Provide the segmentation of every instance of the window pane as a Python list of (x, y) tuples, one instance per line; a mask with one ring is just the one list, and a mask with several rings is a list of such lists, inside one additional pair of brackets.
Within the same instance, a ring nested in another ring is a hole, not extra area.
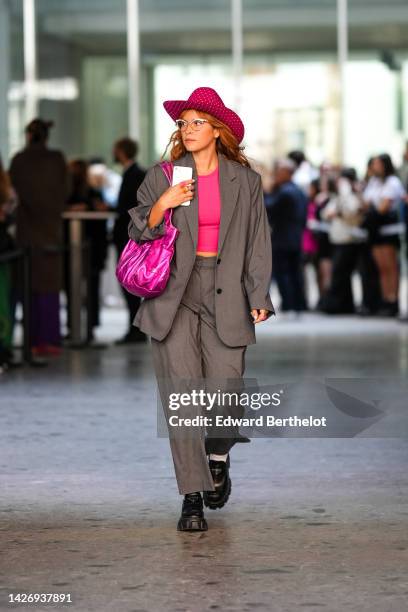
[(38, 75), (40, 83), (40, 115), (55, 120), (55, 127), (52, 132), (53, 142), (62, 148), (68, 155), (103, 156), (110, 162), (112, 142), (120, 135), (126, 134), (128, 129), (127, 88), (126, 4), (125, 0), (58, 0), (37, 0), (38, 42)]

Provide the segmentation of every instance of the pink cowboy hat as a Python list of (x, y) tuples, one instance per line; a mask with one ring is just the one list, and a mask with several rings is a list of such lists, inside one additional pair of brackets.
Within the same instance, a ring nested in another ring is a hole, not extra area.
[(244, 136), (245, 129), (242, 121), (238, 115), (233, 111), (225, 106), (221, 98), (213, 88), (207, 87), (199, 87), (192, 92), (188, 100), (168, 100), (163, 103), (164, 108), (173, 120), (179, 119), (182, 110), (192, 109), (209, 113), (227, 125), (236, 137), (239, 144)]

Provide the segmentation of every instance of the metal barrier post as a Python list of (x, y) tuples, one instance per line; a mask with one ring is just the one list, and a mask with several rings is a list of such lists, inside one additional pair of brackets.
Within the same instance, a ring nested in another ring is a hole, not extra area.
[(82, 255), (81, 251), (82, 243), (82, 223), (80, 219), (75, 219), (70, 221), (70, 293), (71, 311), (70, 315), (71, 335), (72, 346), (80, 347), (83, 343), (81, 331), (82, 288)]
[(88, 239), (84, 244), (84, 251), (86, 283), (86, 312), (87, 334), (87, 342), (91, 343), (93, 334), (92, 317), (92, 311), (94, 306), (91, 285), (92, 263), (91, 259), (92, 255), (92, 245)]

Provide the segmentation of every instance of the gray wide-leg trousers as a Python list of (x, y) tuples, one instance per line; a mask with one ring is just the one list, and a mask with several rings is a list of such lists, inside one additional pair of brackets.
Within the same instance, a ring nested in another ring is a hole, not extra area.
[[(170, 331), (161, 342), (151, 337), (152, 356), (162, 404), (167, 423), (170, 415), (178, 414), (169, 408), (169, 392), (189, 392), (196, 387), (195, 381), (199, 380), (204, 381), (206, 391), (229, 389), (232, 379), (234, 390), (238, 389), (245, 369), (245, 358), (246, 346), (230, 347), (223, 343), (217, 333), (215, 321), (215, 297), (214, 293), (215, 271), (217, 256), (206, 257), (197, 255), (193, 269)], [(177, 482), (180, 494), (185, 494), (197, 491), (213, 491), (214, 487), (207, 457), (209, 453), (226, 454), (237, 441), (250, 441), (240, 437), (236, 429), (224, 429), (222, 434), (208, 435), (208, 428), (202, 426), (189, 428), (188, 432), (178, 432), (174, 435), (174, 427), (169, 427), (170, 444)], [(241, 406), (228, 409), (222, 408), (223, 413), (238, 416), (242, 415)], [(194, 411), (191, 406), (191, 412), (188, 416), (207, 413)]]

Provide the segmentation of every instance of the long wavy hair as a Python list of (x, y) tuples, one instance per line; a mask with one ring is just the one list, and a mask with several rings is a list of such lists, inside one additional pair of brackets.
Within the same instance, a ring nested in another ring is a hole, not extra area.
[[(221, 153), (225, 155), (227, 159), (237, 162), (244, 166), (251, 167), (251, 164), (243, 152), (244, 147), (240, 146), (237, 139), (229, 127), (224, 123), (212, 115), (202, 111), (197, 111), (199, 116), (208, 120), (213, 128), (217, 128), (220, 132), (219, 136), (216, 140), (216, 147), (217, 153)], [(188, 152), (183, 143), (180, 130), (176, 129), (171, 136), (161, 159), (163, 160), (167, 152), (169, 146), (172, 145), (170, 152), (170, 161), (176, 161)], [(180, 116), (181, 118), (184, 112), (189, 109), (185, 109)]]

